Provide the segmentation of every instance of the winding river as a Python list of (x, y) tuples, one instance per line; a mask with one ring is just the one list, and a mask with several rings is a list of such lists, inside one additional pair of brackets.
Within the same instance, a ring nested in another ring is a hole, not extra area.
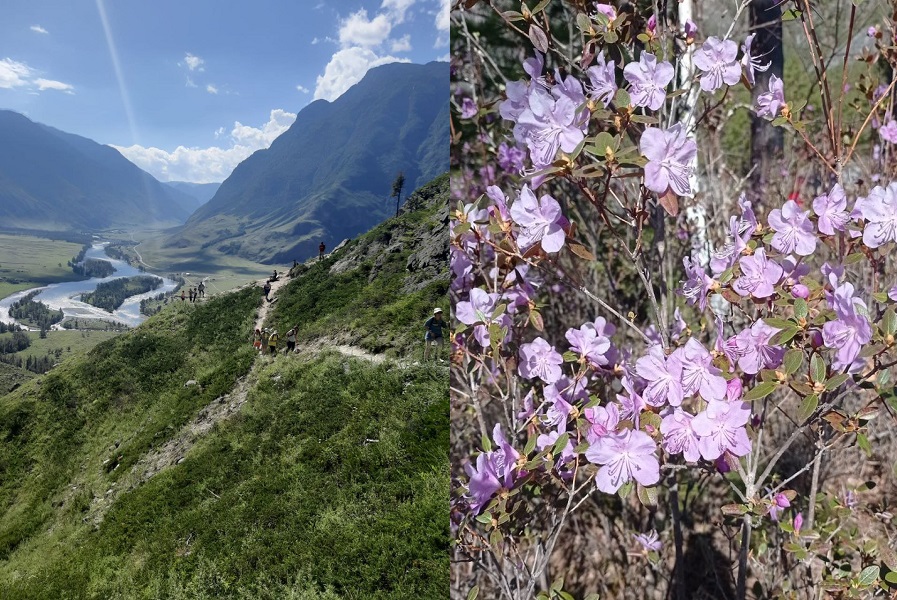
[[(17, 323), (9, 314), (10, 305), (35, 290), (41, 290), (35, 299), (44, 303), (54, 310), (62, 309), (65, 316), (80, 319), (101, 319), (115, 321), (131, 326), (136, 326), (147, 318), (140, 313), (140, 300), (153, 297), (161, 293), (172, 291), (178, 284), (174, 281), (163, 277), (163, 285), (156, 289), (146, 293), (128, 297), (118, 309), (111, 313), (80, 301), (81, 294), (94, 291), (97, 284), (121, 278), (150, 274), (142, 272), (123, 261), (110, 258), (105, 253), (104, 249), (108, 242), (95, 243), (85, 254), (85, 260), (93, 258), (110, 262), (116, 271), (106, 278), (91, 278), (86, 280), (51, 284), (18, 292), (0, 301), (0, 320), (10, 323)], [(60, 325), (56, 324), (52, 328), (61, 329)]]

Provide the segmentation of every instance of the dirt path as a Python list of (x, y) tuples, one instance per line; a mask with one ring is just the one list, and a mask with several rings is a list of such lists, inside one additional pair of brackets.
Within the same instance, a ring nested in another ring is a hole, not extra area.
[[(261, 329), (263, 324), (267, 317), (273, 302), (263, 302), (263, 303), (260, 309), (253, 329)], [(276, 300), (276, 292), (287, 283), (288, 279), (287, 275), (283, 273), (277, 281), (271, 283), (271, 289), (269, 296), (272, 300)], [(259, 286), (264, 286), (267, 279), (258, 280)]]

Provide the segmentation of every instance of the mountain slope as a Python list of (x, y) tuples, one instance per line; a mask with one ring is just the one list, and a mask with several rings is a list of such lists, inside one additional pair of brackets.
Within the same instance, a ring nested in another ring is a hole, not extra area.
[(181, 205), (192, 214), (198, 208), (210, 200), (215, 195), (221, 184), (219, 183), (198, 183), (174, 181), (170, 181), (163, 184), (182, 193), (185, 197), (185, 202)]
[[(444, 598), (448, 593), (448, 370), (444, 366), (412, 364), (425, 319), (435, 303), (447, 309), (448, 261), (447, 212), (448, 176), (443, 176), (409, 199), (408, 210), (323, 260), (297, 269), (271, 308), (269, 327), (302, 322), (301, 355), (257, 356), (248, 339), (262, 295), (257, 286), (212, 298), (206, 303), (173, 303), (139, 327), (95, 347), (88, 356), (66, 361), (48, 374), (0, 398), (0, 598), (14, 600), (57, 598), (275, 599), (324, 600)], [(334, 332), (334, 326), (359, 341), (381, 334), (399, 362), (350, 359), (329, 348), (310, 350), (306, 345)], [(190, 426), (206, 415), (239, 405), (229, 416), (197, 431)], [(377, 263), (386, 238), (388, 247), (402, 247)], [(355, 313), (359, 322), (346, 320), (346, 309)], [(375, 311), (395, 317), (376, 321)], [(177, 453), (157, 459), (173, 447)]]
[(394, 63), (371, 69), (361, 81), (332, 103), (319, 99), (299, 111), (295, 123), (266, 149), (255, 153), (238, 166), (212, 199), (192, 215), (181, 231), (167, 239), (167, 247), (217, 251), (261, 262), (289, 262), (316, 255), (320, 240), (332, 247), (341, 240), (366, 231), (394, 212), (390, 186), (399, 171), (405, 172), (407, 190), (414, 189), (448, 169), (448, 64), (435, 62), (424, 65)]
[(0, 109), (0, 220), (6, 226), (50, 230), (97, 230), (134, 226), (172, 226), (183, 222), (190, 214), (179, 204), (185, 200), (180, 192), (166, 187), (126, 159), (116, 150), (85, 138), (36, 123), (15, 112)]

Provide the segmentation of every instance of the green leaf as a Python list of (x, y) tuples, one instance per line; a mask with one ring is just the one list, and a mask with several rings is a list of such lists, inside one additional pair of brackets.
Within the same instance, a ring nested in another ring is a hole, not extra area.
[(489, 524), (492, 522), (492, 518), (491, 514), (487, 513), (482, 513), (476, 517), (475, 520), (480, 523), (485, 524)]
[(633, 485), (632, 481), (630, 480), (623, 485), (617, 492), (620, 498), (625, 499), (629, 496), (632, 491)]
[(748, 507), (743, 504), (729, 504), (722, 506), (721, 511), (722, 509), (723, 514), (730, 516), (740, 516), (746, 514), (748, 511)]
[(637, 495), (639, 500), (645, 507), (650, 508), (656, 507), (658, 504), (658, 494), (656, 486), (645, 487), (638, 483), (637, 488)]
[(770, 339), (769, 343), (772, 345), (783, 345), (790, 341), (801, 331), (797, 326), (791, 326), (791, 327), (783, 329), (778, 332)]
[(475, 585), (469, 592), (467, 595), (467, 600), (476, 600), (479, 594), (480, 589), (478, 585)]
[(804, 550), (803, 546), (800, 545), (793, 542), (789, 542), (784, 544), (783, 548), (788, 552), (793, 552), (791, 553), (798, 552)]
[(814, 394), (810, 394), (803, 399), (798, 410), (798, 422), (802, 423), (808, 419), (817, 409), (819, 400), (818, 395)]
[(886, 348), (884, 344), (872, 344), (874, 345), (867, 346), (862, 349), (860, 353), (860, 357), (866, 357), (873, 356), (880, 353)]
[(600, 600), (600, 598), (599, 594), (595, 593), (591, 593), (585, 597), (584, 600)]
[(578, 362), (580, 357), (579, 355), (571, 351), (566, 351), (563, 355), (563, 360), (566, 362)]
[(794, 306), (795, 317), (799, 318), (806, 318), (808, 314), (808, 305), (805, 299), (801, 298), (797, 298), (795, 301)]
[(524, 455), (527, 456), (532, 453), (535, 448), (537, 441), (537, 435), (531, 435), (526, 444), (524, 450)]
[(492, 444), (491, 440), (488, 436), (484, 435), (483, 434), (481, 441), (483, 449), (486, 452), (490, 452), (492, 449)]
[(506, 11), (501, 14), (509, 21), (512, 22), (524, 20), (524, 18), (522, 14), (516, 11)]
[(614, 105), (617, 107), (628, 107), (631, 103), (631, 98), (629, 94), (626, 90), (622, 89), (618, 89), (614, 97)]
[(562, 590), (557, 591), (557, 596), (563, 600), (575, 600), (575, 598), (569, 593)]
[(588, 32), (592, 30), (592, 23), (588, 16), (583, 13), (578, 13), (576, 17), (576, 23), (578, 28), (583, 32)]
[(894, 307), (891, 307), (884, 313), (881, 324), (885, 335), (897, 333), (897, 314), (895, 311)]
[(863, 450), (867, 457), (871, 457), (872, 453), (871, 445), (866, 435), (858, 432), (856, 440), (859, 447)]
[(784, 329), (798, 326), (794, 321), (784, 319), (774, 318), (763, 318), (762, 320), (771, 327), (779, 329)]
[(613, 44), (617, 42), (619, 38), (617, 33), (612, 29), (607, 31), (604, 35), (604, 39), (607, 44)]
[(554, 581), (550, 586), (550, 591), (555, 592), (563, 589), (564, 581), (564, 577), (560, 577)]
[(802, 365), (804, 359), (804, 355), (802, 349), (794, 348), (787, 351), (784, 357), (783, 364), (785, 374), (792, 374), (798, 371)]
[(831, 391), (835, 389), (841, 385), (851, 377), (847, 374), (838, 374), (828, 379), (825, 383), (825, 388), (827, 391)]
[(594, 144), (600, 153), (599, 156), (605, 156), (607, 147), (615, 151), (618, 146), (618, 140), (613, 136), (607, 132), (601, 132), (594, 138)]
[(552, 449), (552, 454), (557, 455), (561, 453), (567, 445), (569, 441), (569, 433), (564, 433), (557, 439)]
[(532, 14), (535, 14), (545, 9), (547, 5), (552, 1), (550, 0), (543, 0), (537, 4), (535, 8), (532, 9)]
[(863, 260), (866, 256), (861, 252), (856, 252), (846, 256), (843, 262), (844, 265), (848, 265), (857, 263)]
[(880, 303), (887, 303), (889, 300), (888, 296), (886, 292), (877, 292), (872, 294), (873, 299)]
[(812, 382), (824, 382), (826, 378), (826, 373), (827, 369), (824, 360), (820, 354), (814, 354), (810, 363), (810, 374)]
[(744, 396), (744, 400), (756, 400), (761, 399), (769, 395), (776, 389), (777, 385), (775, 382), (767, 381), (759, 384), (747, 392)]
[(885, 575), (885, 579), (888, 583), (897, 584), (897, 571), (890, 571)]
[(866, 587), (876, 582), (879, 576), (880, 571), (878, 566), (874, 565), (865, 568), (859, 575), (857, 580), (857, 584), (862, 587)]

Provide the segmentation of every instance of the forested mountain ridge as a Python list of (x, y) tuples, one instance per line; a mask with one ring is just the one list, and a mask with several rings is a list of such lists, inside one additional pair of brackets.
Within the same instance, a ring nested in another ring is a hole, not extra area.
[(167, 239), (167, 247), (212, 250), (262, 262), (288, 262), (314, 256), (321, 241), (331, 247), (343, 239), (359, 235), (394, 213), (396, 203), (390, 198), (392, 182), (400, 171), (406, 177), (406, 194), (448, 169), (448, 63), (432, 62), (425, 65), (394, 63), (371, 69), (361, 81), (332, 103), (318, 99), (301, 110), (292, 126), (266, 149), (256, 152), (237, 167), (211, 200), (197, 210), (181, 230)]

